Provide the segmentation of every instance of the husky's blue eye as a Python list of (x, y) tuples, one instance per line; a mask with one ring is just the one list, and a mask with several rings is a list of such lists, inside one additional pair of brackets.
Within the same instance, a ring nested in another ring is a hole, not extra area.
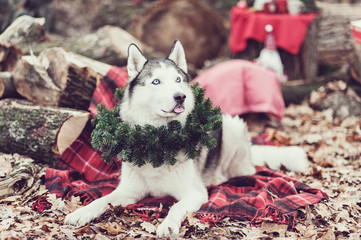
[(179, 77), (177, 77), (176, 82), (179, 83), (181, 82), (181, 78)]
[(160, 80), (158, 79), (154, 79), (152, 82), (152, 84), (156, 85), (160, 84)]

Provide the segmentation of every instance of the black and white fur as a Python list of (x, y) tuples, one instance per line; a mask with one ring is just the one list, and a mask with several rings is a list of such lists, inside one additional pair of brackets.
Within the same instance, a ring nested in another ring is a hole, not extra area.
[[(179, 233), (179, 228), (187, 213), (196, 212), (208, 199), (207, 186), (211, 184), (218, 184), (236, 176), (255, 174), (254, 165), (262, 165), (266, 162), (272, 169), (277, 169), (282, 165), (293, 171), (305, 171), (307, 167), (307, 159), (304, 150), (298, 147), (287, 147), (251, 146), (246, 125), (240, 118), (223, 115), (223, 130), (213, 133), (218, 141), (217, 148), (210, 150), (203, 148), (198, 159), (190, 161), (181, 151), (177, 157), (177, 162), (174, 166), (164, 165), (158, 168), (154, 168), (148, 164), (141, 167), (135, 167), (131, 163), (123, 162), (121, 172), (121, 180), (117, 188), (111, 193), (68, 215), (65, 220), (65, 224), (84, 225), (105, 212), (109, 205), (116, 206), (120, 205), (125, 206), (136, 202), (149, 195), (159, 197), (170, 195), (179, 201), (171, 207), (167, 216), (157, 229), (157, 237), (163, 237)], [(147, 60), (135, 44), (129, 46), (127, 67), (129, 78), (128, 82), (120, 109), (121, 119), (131, 125), (137, 124), (139, 125), (150, 124), (158, 127), (166, 124), (172, 120), (178, 120), (184, 125), (188, 114), (192, 111), (195, 103), (187, 73), (187, 67), (184, 50), (180, 42), (176, 40), (168, 57), (161, 60)]]

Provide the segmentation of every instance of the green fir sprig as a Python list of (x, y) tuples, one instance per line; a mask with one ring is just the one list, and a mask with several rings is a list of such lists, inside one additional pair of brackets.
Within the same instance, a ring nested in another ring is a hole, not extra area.
[[(109, 162), (113, 161), (116, 156), (126, 162), (130, 162), (139, 167), (149, 162), (154, 168), (159, 167), (164, 164), (173, 165), (177, 162), (176, 157), (179, 151), (183, 151), (188, 159), (194, 159), (200, 155), (201, 144), (210, 149), (214, 148), (217, 144), (216, 139), (212, 137), (211, 132), (220, 129), (222, 125), (222, 119), (219, 107), (213, 107), (210, 99), (204, 97), (205, 90), (194, 84), (192, 88), (195, 99), (195, 106), (192, 112), (188, 115), (185, 126), (182, 128), (181, 123), (176, 120), (169, 122), (167, 126), (156, 127), (149, 125), (142, 126), (138, 125), (131, 127), (120, 118), (119, 113), (120, 106), (118, 105), (112, 109), (107, 109), (101, 104), (97, 105), (98, 112), (97, 116), (92, 120), (92, 124), (96, 126), (91, 135), (93, 147), (102, 151), (102, 157), (104, 161)], [(123, 95), (123, 90), (117, 89), (115, 96), (120, 102)]]

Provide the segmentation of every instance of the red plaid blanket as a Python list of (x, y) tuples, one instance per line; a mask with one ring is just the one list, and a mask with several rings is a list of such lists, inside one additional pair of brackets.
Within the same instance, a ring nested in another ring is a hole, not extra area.
[[(239, 177), (230, 180), (217, 186), (208, 186), (209, 201), (203, 205), (198, 212), (201, 220), (212, 223), (226, 216), (247, 220), (257, 225), (267, 218), (279, 223), (292, 224), (297, 214), (297, 209), (307, 205), (314, 204), (328, 197), (325, 193), (317, 189), (311, 188), (296, 179), (268, 169), (263, 167), (257, 167), (256, 175)], [(106, 164), (101, 158), (100, 154), (91, 147), (90, 140), (92, 125), (88, 124), (77, 140), (66, 150), (58, 160), (54, 168), (47, 168), (45, 179), (46, 186), (50, 192), (55, 194), (59, 197), (68, 199), (72, 196), (79, 196), (85, 205), (96, 199), (113, 191), (119, 182), (121, 161), (110, 164)], [(101, 103), (111, 109), (116, 103), (113, 94), (116, 87), (123, 88), (127, 79), (126, 68), (113, 67), (102, 81), (95, 91), (89, 110), (93, 117), (96, 113), (96, 104)], [(127, 208), (141, 216), (143, 220), (148, 220), (166, 215), (169, 208), (176, 200), (170, 196), (165, 198), (147, 198), (135, 204), (128, 205)]]

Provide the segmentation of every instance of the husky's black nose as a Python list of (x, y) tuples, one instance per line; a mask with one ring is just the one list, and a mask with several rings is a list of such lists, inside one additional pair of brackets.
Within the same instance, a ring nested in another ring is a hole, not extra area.
[(176, 92), (178, 93), (173, 94), (175, 95), (173, 96), (175, 101), (179, 103), (183, 103), (186, 97), (186, 95), (182, 93)]

